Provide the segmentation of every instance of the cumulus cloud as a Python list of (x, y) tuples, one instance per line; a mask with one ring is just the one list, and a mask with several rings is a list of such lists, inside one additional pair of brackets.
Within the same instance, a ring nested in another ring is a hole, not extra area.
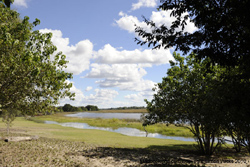
[(19, 6), (27, 8), (28, 7), (27, 4), (27, 0), (15, 0), (13, 4), (15, 6)]
[(144, 64), (149, 66), (154, 65), (158, 65), (165, 64), (169, 63), (169, 60), (174, 60), (174, 59), (168, 48), (168, 50), (164, 49), (156, 49), (158, 50), (147, 49), (142, 51), (137, 49), (129, 51), (130, 50), (124, 50), (120, 51), (113, 47), (109, 44), (106, 44), (103, 48), (96, 52), (95, 57), (94, 55), (95, 61), (96, 63), (109, 64)]
[(114, 90), (110, 89), (95, 89), (95, 94), (92, 94), (88, 96), (86, 96), (85, 101), (89, 103), (90, 104), (94, 102), (95, 103), (100, 104), (105, 103), (112, 102), (114, 98), (118, 95), (118, 92)]
[(147, 74), (146, 70), (142, 68), (135, 64), (114, 64), (110, 65), (106, 64), (96, 64), (96, 63), (91, 65), (91, 71), (84, 77), (87, 78), (95, 78), (104, 79), (95, 82), (101, 86), (99, 87), (117, 87), (121, 89), (121, 90), (140, 91), (144, 91), (151, 90), (153, 87), (155, 83), (153, 81), (147, 80), (143, 80), (143, 76)]
[[(39, 30), (43, 33), (52, 32), (53, 34), (52, 41), (55, 46), (66, 55), (69, 62), (67, 69), (64, 70), (70, 72), (76, 75), (90, 68), (90, 72), (83, 78), (97, 78), (96, 84), (98, 84), (101, 89), (95, 89), (93, 94), (87, 96), (82, 92), (88, 92), (93, 89), (90, 85), (83, 91), (73, 86), (71, 90), (76, 94), (75, 101), (72, 102), (67, 99), (62, 100), (61, 104), (69, 103), (76, 106), (82, 106), (91, 104), (104, 107), (115, 106), (117, 107), (122, 106), (131, 106), (130, 102), (126, 101), (119, 101), (115, 100), (118, 95), (117, 91), (110, 89), (113, 88), (118, 88), (121, 90), (143, 92), (151, 91), (155, 84), (153, 81), (142, 79), (147, 73), (145, 69), (147, 67), (151, 67), (154, 65), (168, 64), (173, 58), (169, 50), (153, 50), (149, 49), (143, 50), (136, 49), (132, 50), (117, 49), (108, 44), (97, 51), (93, 51), (93, 44), (88, 40), (81, 41), (74, 45), (70, 45), (69, 39), (64, 37), (60, 30), (42, 29), (44, 30)], [(94, 60), (95, 63), (90, 64), (90, 59)], [(141, 100), (140, 105), (144, 104), (143, 100)], [(139, 99), (137, 102), (132, 104), (139, 104)]]
[(85, 102), (85, 104), (89, 104), (98, 106), (100, 108), (109, 108), (113, 107), (113, 108), (117, 107), (126, 106), (131, 106), (131, 105), (130, 101), (120, 100), (118, 100), (117, 95), (118, 97), (118, 92), (114, 90), (110, 89), (96, 89), (94, 94), (91, 95), (86, 97)]
[(89, 86), (85, 89), (85, 91), (89, 91), (93, 89), (91, 88), (93, 87)]
[(156, 7), (157, 5), (157, 0), (138, 0), (138, 2), (137, 3), (133, 3), (132, 5), (132, 9), (130, 10), (136, 10), (142, 7)]
[(90, 63), (90, 59), (92, 58), (93, 50), (93, 44), (88, 40), (83, 40), (79, 42), (75, 45), (69, 45), (69, 38), (65, 38), (60, 30), (43, 29), (39, 32), (46, 33), (50, 32), (53, 34), (52, 41), (55, 46), (56, 46), (58, 51), (62, 51), (66, 56), (67, 58), (65, 59), (69, 61), (65, 70), (65, 71), (70, 72), (76, 75), (77, 75), (84, 71), (89, 69)]
[(138, 78), (140, 78), (146, 74), (147, 73), (144, 69), (140, 68), (135, 64), (114, 64), (110, 65), (104, 64), (97, 64), (95, 63), (91, 65), (92, 68), (90, 73), (86, 75), (86, 78), (108, 78), (113, 80), (127, 82), (135, 80)]
[[(151, 32), (151, 27), (146, 25), (147, 24), (143, 21), (138, 21), (140, 20), (136, 17), (131, 15), (127, 15), (126, 13), (120, 12), (118, 15), (122, 17), (120, 19), (115, 21), (115, 25), (116, 25), (122, 29), (127, 31), (130, 33), (135, 33), (135, 30), (136, 26), (140, 27), (147, 31), (147, 32)], [(156, 25), (158, 27), (164, 24), (166, 27), (170, 27), (171, 26), (173, 21), (175, 21), (175, 17), (171, 16), (170, 15), (171, 11), (153, 11), (150, 17), (150, 20), (154, 22)], [(197, 30), (197, 26), (196, 28), (193, 22), (187, 21), (187, 24), (184, 30), (186, 32), (192, 33), (193, 32)]]
[(138, 21), (140, 20), (135, 16), (125, 14), (127, 13), (120, 12), (119, 15), (120, 16), (122, 17), (120, 19), (115, 21), (115, 25), (118, 25), (120, 28), (125, 30), (129, 32), (130, 33), (134, 33), (135, 31), (136, 26), (139, 26), (145, 29), (146, 29), (150, 30), (150, 26), (149, 28), (145, 22)]
[(95, 52), (94, 59), (95, 63), (91, 64), (91, 71), (83, 78), (94, 78), (101, 79), (95, 82), (100, 85), (99, 86), (104, 88), (111, 87), (117, 87), (121, 90), (138, 91), (146, 91), (150, 90), (151, 91), (155, 84), (153, 81), (147, 80), (142, 79), (147, 73), (145, 69), (147, 67), (152, 67), (153, 65), (157, 65), (168, 64), (170, 60), (175, 60), (169, 50), (163, 49), (154, 50), (150, 49), (142, 50), (134, 49), (136, 50), (118, 50), (109, 44), (107, 44), (101, 49)]
[(133, 105), (138, 106), (142, 105), (144, 106), (146, 105), (144, 101), (144, 99), (146, 99), (150, 101), (153, 97), (154, 91), (148, 91), (146, 92), (138, 92), (140, 93), (126, 95), (125, 98), (129, 100), (132, 104), (133, 102)]
[(118, 94), (118, 92), (114, 90), (110, 89), (95, 89), (94, 91), (95, 93), (87, 96), (79, 89), (77, 89), (73, 84), (73, 86), (70, 91), (73, 93), (75, 93), (75, 100), (73, 101), (69, 100), (69, 98), (61, 99), (60, 101), (60, 105), (62, 106), (65, 104), (70, 104), (74, 106), (81, 106), (92, 105), (96, 105), (101, 108), (107, 108), (114, 105), (117, 107), (122, 104), (129, 104), (117, 101), (114, 100)]
[[(171, 16), (170, 18), (171, 11), (169, 10), (167, 11), (156, 11), (158, 12), (153, 11), (151, 16), (150, 19), (151, 20), (155, 23), (157, 27), (161, 27), (159, 26), (164, 25), (168, 27), (170, 27), (171, 26), (173, 21), (175, 21), (175, 17)], [(197, 30), (197, 27), (195, 27), (194, 23), (190, 22), (190, 20), (188, 20), (186, 25), (184, 31), (187, 32), (191, 33)], [(184, 13), (185, 16), (188, 13)], [(177, 30), (181, 30), (181, 28), (180, 28)]]

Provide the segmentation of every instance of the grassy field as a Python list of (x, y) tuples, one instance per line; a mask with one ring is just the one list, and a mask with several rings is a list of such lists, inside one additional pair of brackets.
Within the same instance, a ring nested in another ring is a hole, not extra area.
[[(9, 142), (7, 143), (0, 140), (0, 166), (80, 166), (99, 166), (118, 166), (122, 167), (129, 166), (139, 166), (143, 167), (150, 166), (189, 166), (190, 164), (186, 165), (180, 164), (179, 159), (198, 160), (207, 159), (203, 156), (199, 156), (197, 151), (193, 148), (194, 142), (187, 142), (172, 140), (161, 139), (141, 137), (133, 137), (111, 132), (96, 130), (77, 129), (68, 127), (63, 127), (59, 125), (45, 124), (26, 120), (25, 118), (19, 117), (14, 122), (10, 136), (39, 136), (38, 140), (17, 142)], [(237, 159), (242, 158), (247, 159), (249, 155), (235, 154), (231, 148), (224, 147), (211, 159), (231, 158)], [(4, 123), (0, 122), (0, 137), (5, 138), (6, 136)], [(169, 164), (169, 160), (174, 161), (174, 163)], [(208, 166), (217, 166), (218, 164), (214, 163), (214, 164)]]
[[(102, 127), (110, 127), (116, 129), (121, 127), (125, 127), (134, 128), (144, 131), (142, 124), (139, 120), (119, 119), (114, 119), (116, 118), (111, 119), (93, 118), (83, 118), (67, 117), (63, 115), (68, 114), (69, 113), (58, 113), (54, 115), (41, 116), (33, 118), (31, 119), (37, 122), (42, 122), (46, 120), (49, 121), (55, 121), (60, 123), (71, 122), (87, 123), (91, 126)], [(191, 137), (193, 136), (191, 132), (186, 128), (182, 127), (177, 127), (173, 125), (166, 126), (165, 124), (154, 124), (156, 125), (151, 125), (146, 127), (146, 130), (151, 133), (158, 133), (169, 136), (174, 136)]]
[[(95, 144), (104, 146), (115, 147), (122, 147), (122, 148), (126, 147), (143, 148), (150, 147), (153, 145), (167, 145), (171, 146), (172, 145), (191, 144), (191, 142), (186, 142), (171, 140), (160, 139), (141, 137), (133, 137), (120, 134), (117, 133), (98, 130), (79, 129), (68, 127), (63, 127), (59, 125), (49, 124), (38, 123), (31, 121), (29, 121), (19, 117), (14, 122), (12, 129), (19, 130), (28, 135), (35, 135), (43, 137), (53, 138), (60, 139), (75, 141), (82, 141), (89, 144)], [(4, 125), (1, 121), (0, 126), (2, 128), (4, 128)]]

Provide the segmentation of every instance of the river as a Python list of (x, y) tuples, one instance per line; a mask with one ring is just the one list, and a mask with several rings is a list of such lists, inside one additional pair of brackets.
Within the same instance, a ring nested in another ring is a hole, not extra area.
[[(46, 124), (57, 124), (66, 127), (71, 127), (81, 129), (92, 129), (108, 131), (113, 132), (119, 133), (124, 135), (133, 136), (142, 137), (146, 137), (146, 133), (145, 131), (141, 131), (135, 128), (130, 128), (124, 127), (115, 129), (102, 127), (97, 127), (91, 126), (86, 123), (69, 122), (67, 123), (60, 123), (53, 121), (45, 121)], [(158, 133), (149, 133), (148, 132), (147, 137), (159, 138), (164, 139), (169, 139), (185, 141), (194, 141), (194, 139), (192, 138), (180, 137), (172, 136), (168, 136), (162, 135)]]
[(65, 115), (69, 117), (87, 118), (99, 118), (110, 119), (114, 118), (121, 119), (135, 119), (139, 120), (141, 117), (142, 113), (102, 113), (86, 112), (80, 112), (78, 113)]

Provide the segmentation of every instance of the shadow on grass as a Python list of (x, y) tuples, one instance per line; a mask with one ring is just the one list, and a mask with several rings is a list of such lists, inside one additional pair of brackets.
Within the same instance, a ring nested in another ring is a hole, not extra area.
[(103, 158), (112, 157), (117, 161), (125, 161), (127, 160), (139, 163), (141, 167), (158, 166), (168, 166), (173, 167), (178, 166), (182, 167), (193, 166), (203, 166), (201, 165), (195, 164), (195, 161), (191, 158), (195, 152), (195, 149), (191, 146), (193, 145), (172, 145), (168, 146), (151, 146), (147, 148), (141, 149), (143, 148), (121, 148), (103, 147), (99, 147), (92, 149), (86, 151), (86, 150), (76, 153), (69, 153), (67, 154), (83, 156), (91, 158)]

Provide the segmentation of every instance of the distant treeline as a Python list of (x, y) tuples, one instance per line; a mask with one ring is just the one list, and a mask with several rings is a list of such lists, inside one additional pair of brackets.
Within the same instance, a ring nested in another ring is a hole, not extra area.
[(101, 110), (120, 110), (133, 109), (145, 109), (145, 107), (143, 106), (131, 106), (129, 107), (125, 107), (111, 108), (106, 108)]
[(69, 104), (65, 104), (64, 106), (59, 106), (58, 109), (65, 112), (69, 112), (80, 111), (97, 111), (100, 109), (96, 106), (92, 105), (82, 106), (76, 107)]
[[(76, 107), (69, 104), (66, 104), (63, 106), (56, 107), (61, 111), (66, 112), (82, 111), (99, 111), (99, 110), (98, 106), (93, 105), (81, 106)], [(128, 107), (124, 107), (110, 108), (100, 109), (103, 110), (119, 110), (134, 109), (145, 109), (145, 107), (143, 106), (132, 106)]]

